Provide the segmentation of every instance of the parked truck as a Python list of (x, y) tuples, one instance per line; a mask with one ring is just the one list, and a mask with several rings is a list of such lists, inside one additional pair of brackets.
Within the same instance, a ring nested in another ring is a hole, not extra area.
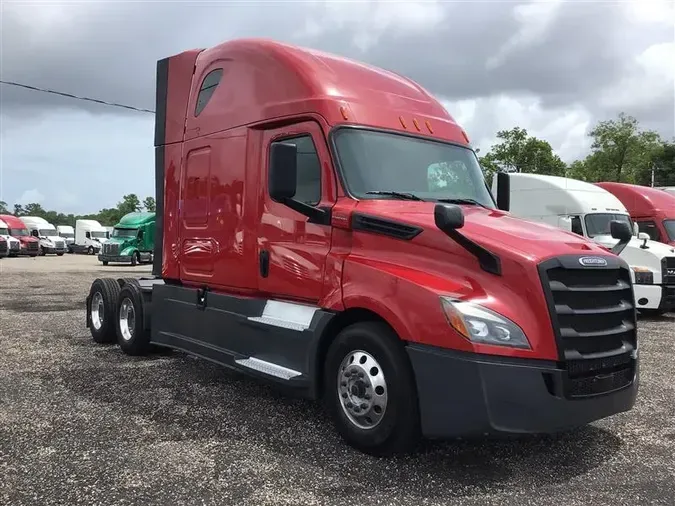
[(63, 238), (66, 243), (67, 248), (69, 253), (72, 253), (73, 248), (75, 241), (75, 236), (74, 227), (67, 225), (58, 225), (56, 228), (58, 235)]
[[(86, 298), (86, 323), (95, 342), (115, 341), (129, 355), (147, 354), (154, 345), (179, 349), (323, 401), (344, 440), (365, 452), (384, 455), (411, 449), (420, 435), (437, 438), (502, 433), (556, 432), (632, 409), (639, 386), (639, 357), (631, 273), (625, 261), (589, 239), (510, 216), (506, 195), (495, 205), (467, 136), (438, 100), (413, 81), (393, 73), (336, 56), (266, 40), (230, 41), (210, 49), (189, 51), (158, 61), (155, 136), (156, 222), (153, 276), (137, 279), (96, 278)], [(609, 228), (622, 245), (632, 238), (627, 221), (615, 220)]]
[(4, 220), (0, 219), (0, 235), (4, 240), (6, 244), (8, 249), (7, 256), (16, 257), (21, 253), (21, 242), (10, 234), (9, 226)]
[(26, 216), (21, 218), (28, 229), (30, 234), (39, 240), (39, 255), (54, 254), (61, 256), (67, 251), (66, 241), (59, 236), (56, 228), (45, 219), (41, 217), (30, 216)]
[(97, 258), (105, 265), (111, 263), (128, 263), (134, 266), (140, 263), (152, 262), (153, 258), (155, 229), (155, 213), (147, 212), (132, 212), (123, 216), (113, 229), (109, 240), (104, 244), (101, 252)]
[(107, 240), (107, 230), (96, 220), (81, 219), (76, 221), (75, 228), (75, 241), (72, 247), (73, 253), (85, 253), (91, 255), (97, 254), (101, 251), (102, 246)]
[[(568, 178), (534, 174), (516, 173), (502, 176), (509, 178), (511, 213), (522, 218), (542, 222), (558, 227), (562, 219), (569, 220), (572, 232), (590, 239), (614, 251), (630, 265), (638, 309), (643, 313), (660, 314), (675, 308), (675, 248), (649, 239), (647, 234), (639, 232), (623, 204), (611, 193), (600, 186)], [(633, 238), (624, 246), (615, 247), (617, 242), (610, 234), (610, 225), (613, 220), (618, 220), (632, 228), (638, 236)], [(493, 190), (499, 198), (499, 188), (493, 182)]]
[(26, 256), (35, 257), (39, 254), (39, 243), (38, 239), (32, 236), (21, 219), (12, 215), (0, 215), (0, 219), (6, 224), (10, 236), (19, 241), (20, 248), (18, 254)]
[(612, 182), (603, 182), (595, 184), (614, 195), (626, 208), (635, 224), (637, 224), (639, 232), (647, 234), (652, 240), (675, 246), (675, 194), (672, 195), (659, 189), (637, 185)]
[(9, 248), (7, 240), (2, 236), (0, 236), (0, 258), (8, 257), (9, 253)]

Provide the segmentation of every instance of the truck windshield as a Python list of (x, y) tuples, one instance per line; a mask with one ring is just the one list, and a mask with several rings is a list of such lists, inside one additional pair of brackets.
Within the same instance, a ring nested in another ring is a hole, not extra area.
[(10, 235), (8, 229), (6, 228), (0, 228), (0, 235)]
[(666, 219), (668, 220), (664, 220), (663, 224), (667, 234), (670, 241), (675, 241), (675, 219)]
[(19, 229), (11, 228), (10, 231), (11, 235), (16, 236), (28, 236), (30, 235), (27, 229)]
[(69, 232), (61, 232), (58, 234), (62, 237), (67, 238), (74, 238), (74, 234)]
[(336, 150), (347, 188), (355, 198), (366, 199), (401, 198), (395, 194), (407, 194), (427, 200), (462, 199), (469, 203), (495, 208), (494, 202), (488, 190), (475, 153), (470, 149), (456, 145), (397, 134), (359, 129), (341, 128), (334, 135)]
[(123, 238), (135, 237), (137, 233), (137, 229), (129, 229), (115, 228), (112, 233), (112, 237), (125, 237)]
[(55, 229), (53, 228), (47, 228), (43, 229), (39, 229), (39, 235), (42, 236), (56, 236), (58, 235)]
[(588, 235), (590, 238), (600, 235), (611, 235), (610, 228), (610, 221), (621, 221), (625, 222), (632, 227), (631, 220), (627, 214), (598, 213), (596, 214), (587, 214), (585, 218), (586, 227)]
[(107, 238), (107, 232), (105, 231), (91, 231), (91, 237), (94, 238)]

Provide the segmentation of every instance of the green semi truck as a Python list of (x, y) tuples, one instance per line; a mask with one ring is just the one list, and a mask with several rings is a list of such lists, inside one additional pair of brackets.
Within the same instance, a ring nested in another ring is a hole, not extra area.
[(152, 263), (155, 237), (155, 212), (134, 212), (124, 215), (114, 227), (109, 239), (103, 245), (101, 252), (97, 257), (105, 266), (110, 262), (136, 265), (140, 263)]

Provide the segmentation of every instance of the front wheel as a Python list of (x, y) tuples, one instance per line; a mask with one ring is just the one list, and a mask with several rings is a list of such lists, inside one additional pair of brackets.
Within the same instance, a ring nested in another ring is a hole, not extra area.
[(94, 253), (94, 248), (91, 246), (90, 245), (87, 249), (87, 254), (89, 255), (93, 255)]
[(57, 256), (62, 256), (65, 254), (62, 252), (58, 253), (57, 252)]
[(413, 449), (420, 436), (419, 410), (414, 375), (403, 345), (397, 335), (386, 324), (377, 322), (364, 322), (352, 325), (341, 331), (329, 348), (326, 359), (324, 373), (324, 400), (340, 434), (346, 442), (365, 453), (380, 456), (406, 452)]

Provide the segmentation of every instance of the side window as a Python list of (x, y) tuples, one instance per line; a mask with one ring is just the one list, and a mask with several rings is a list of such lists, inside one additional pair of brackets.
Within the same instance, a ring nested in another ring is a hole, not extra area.
[(313, 141), (310, 135), (295, 137), (272, 142), (295, 145), (297, 149), (297, 171), (296, 194), (295, 199), (310, 205), (315, 205), (319, 203), (321, 199), (321, 164)]
[(91, 234), (88, 230), (85, 235), (86, 238), (90, 239), (91, 238)]
[(582, 219), (578, 216), (572, 216), (571, 219), (571, 223), (572, 227), (571, 231), (576, 234), (583, 236), (583, 230), (581, 220)]
[(638, 221), (639, 233), (647, 233), (650, 237), (651, 240), (659, 241), (660, 237), (659, 231), (654, 221)]
[(196, 118), (204, 109), (211, 98), (222, 77), (223, 69), (219, 68), (213, 70), (206, 75), (201, 85), (196, 104), (194, 114)]
[(37, 237), (39, 237), (38, 230), (34, 230), (36, 229), (32, 230), (32, 236)]

